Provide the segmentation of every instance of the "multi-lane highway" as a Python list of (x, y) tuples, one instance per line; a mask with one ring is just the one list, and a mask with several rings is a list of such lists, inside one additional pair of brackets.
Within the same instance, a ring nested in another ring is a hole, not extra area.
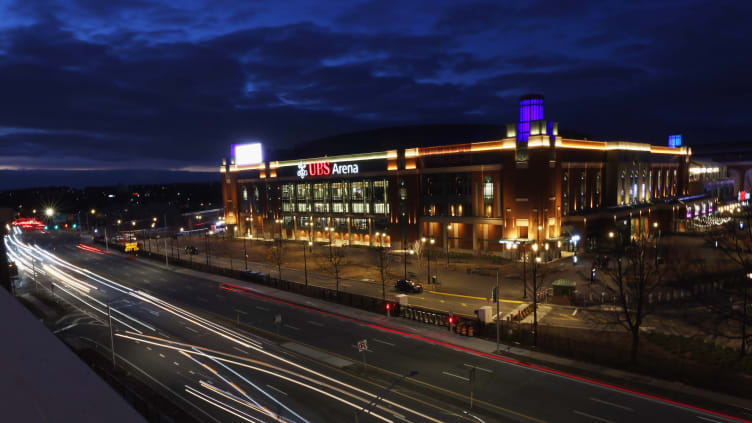
[[(115, 344), (119, 365), (128, 367), (203, 421), (358, 421), (585, 422), (677, 421), (685, 422), (736, 421), (731, 417), (619, 389), (445, 345), (371, 323), (260, 295), (250, 287), (184, 270), (167, 270), (159, 265), (77, 246), (75, 242), (37, 240), (36, 245), (17, 236), (6, 238), (11, 256), (25, 273), (38, 272), (37, 278), (63, 300), (101, 321), (107, 321), (106, 306), (111, 301)], [(83, 338), (108, 348), (110, 341), (106, 325), (66, 325), (65, 336)], [(367, 340), (367, 350), (359, 353), (358, 340)]]

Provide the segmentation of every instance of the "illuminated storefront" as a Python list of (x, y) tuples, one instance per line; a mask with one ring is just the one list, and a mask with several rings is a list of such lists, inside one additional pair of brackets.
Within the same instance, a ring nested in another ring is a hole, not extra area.
[(228, 157), (222, 167), (225, 222), (238, 227), (237, 233), (257, 238), (328, 241), (341, 244), (408, 246), (423, 238), (434, 240), (436, 245), (451, 250), (478, 253), (499, 253), (514, 242), (546, 242), (556, 249), (562, 239), (581, 234), (583, 239), (600, 237), (618, 222), (627, 221), (634, 235), (644, 234), (658, 221), (666, 231), (683, 211), (677, 199), (687, 195), (691, 149), (680, 145), (672, 147), (620, 141), (612, 142), (568, 139), (558, 135), (558, 123), (544, 120), (543, 97), (526, 95), (520, 101), (520, 122), (508, 125), (505, 138), (471, 143), (400, 149), (377, 152), (263, 162), (260, 147), (235, 147), (233, 151), (253, 151), (241, 161), (235, 156)]

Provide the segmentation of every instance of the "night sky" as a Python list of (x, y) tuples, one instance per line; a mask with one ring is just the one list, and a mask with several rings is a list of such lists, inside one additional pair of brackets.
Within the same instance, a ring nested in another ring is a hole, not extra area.
[[(683, 133), (685, 144), (749, 141), (752, 76), (752, 2), (700, 1), (460, 1), (402, 2), (374, 1), (150, 1), (144, 0), (0, 1), (0, 189), (37, 185), (128, 183), (143, 170), (158, 182), (179, 179), (216, 179), (216, 169), (232, 143), (247, 139), (285, 147), (320, 137), (382, 127), (438, 123), (504, 123), (516, 121), (516, 99), (531, 91), (546, 95), (546, 119), (560, 121), (560, 128), (607, 140), (622, 139), (665, 144), (669, 133)], [(66, 171), (97, 171), (96, 178), (86, 178), (87, 173)], [(136, 172), (105, 172), (114, 169), (130, 169)], [(170, 176), (160, 170), (180, 171)]]

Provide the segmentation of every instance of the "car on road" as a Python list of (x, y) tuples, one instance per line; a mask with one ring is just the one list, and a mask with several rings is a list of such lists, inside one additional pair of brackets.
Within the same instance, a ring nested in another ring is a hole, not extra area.
[(194, 255), (198, 254), (199, 251), (198, 250), (195, 246), (186, 246), (185, 249), (185, 254), (190, 255)]
[(405, 279), (400, 279), (395, 284), (395, 288), (399, 291), (411, 293), (419, 293), (423, 292), (423, 288), (421, 284)]

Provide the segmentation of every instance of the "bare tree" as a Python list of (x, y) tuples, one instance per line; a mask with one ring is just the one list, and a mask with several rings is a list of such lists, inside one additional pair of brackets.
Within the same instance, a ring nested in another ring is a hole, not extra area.
[(394, 259), (390, 253), (390, 250), (385, 247), (381, 246), (376, 248), (377, 268), (378, 266), (381, 281), (382, 283), (382, 301), (386, 299), (385, 295), (385, 291), (386, 281), (392, 277), (392, 267), (394, 263)]
[(628, 232), (622, 232), (615, 234), (613, 247), (602, 252), (610, 254), (613, 260), (610, 266), (602, 268), (606, 278), (600, 278), (606, 292), (610, 293), (615, 299), (616, 310), (612, 315), (615, 324), (619, 324), (631, 334), (632, 340), (630, 358), (632, 362), (636, 362), (638, 356), (641, 326), (648, 315), (655, 311), (652, 300), (652, 294), (664, 284), (664, 278), (665, 270), (658, 265), (656, 258), (657, 250), (654, 243), (646, 237), (630, 240)]
[[(686, 321), (704, 332), (713, 336), (739, 342), (740, 357), (744, 356), (752, 339), (752, 335), (748, 331), (748, 327), (752, 326), (752, 313), (749, 313), (749, 293), (752, 282), (752, 211), (745, 209), (732, 212), (730, 216), (724, 216), (725, 223), (715, 226), (717, 230), (709, 231), (707, 240), (713, 252), (704, 252), (705, 257), (711, 256), (712, 260), (693, 260), (685, 266), (682, 272), (678, 272), (677, 285), (682, 289), (687, 289), (694, 303), (688, 305), (698, 307), (702, 313), (688, 313)], [(698, 314), (702, 314), (701, 318), (692, 318)]]
[(267, 252), (267, 258), (278, 267), (278, 276), (281, 280), (281, 267), (285, 259), (286, 252), (285, 248), (280, 241), (279, 243), (274, 243), (268, 247)]
[(337, 247), (332, 249), (327, 255), (320, 255), (316, 258), (320, 268), (325, 272), (335, 277), (336, 288), (336, 292), (339, 293), (340, 277), (341, 272), (346, 260), (345, 247)]

